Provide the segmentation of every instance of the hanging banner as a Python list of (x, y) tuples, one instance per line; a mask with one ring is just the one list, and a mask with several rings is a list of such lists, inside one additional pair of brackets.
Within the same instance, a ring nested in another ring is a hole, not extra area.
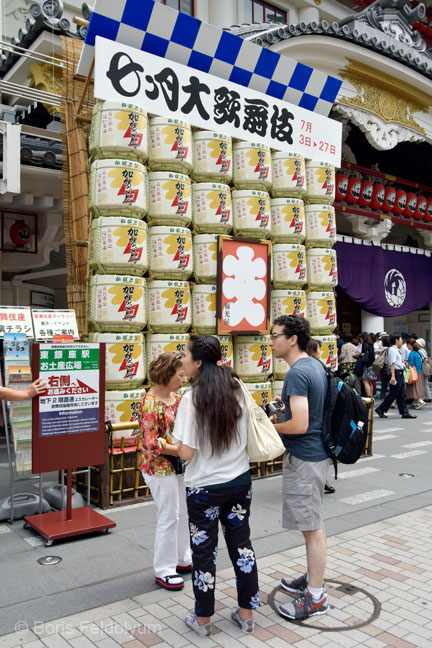
[(413, 311), (422, 309), (432, 301), (432, 257), (416, 253), (385, 250), (379, 246), (352, 243), (338, 242), (335, 247), (337, 253), (339, 277), (339, 287), (354, 301), (367, 311), (376, 315), (384, 317), (391, 317), (404, 315)]
[(301, 153), (307, 158), (328, 162), (339, 167), (341, 158), (341, 123), (297, 106), (203, 72), (192, 70), (185, 66), (104, 38), (96, 37), (95, 83), (94, 94), (98, 99), (114, 101), (127, 101), (142, 106), (150, 113), (187, 121), (200, 128), (222, 132), (236, 138), (265, 144), (277, 150)]
[[(341, 79), (326, 74), (292, 58), (260, 45), (168, 6), (173, 4), (172, 0), (163, 3), (150, 0), (95, 0), (92, 11), (78, 67), (77, 74), (86, 76), (90, 71), (95, 49), (95, 37), (100, 36), (121, 44), (125, 44), (165, 59), (186, 65), (192, 71), (196, 70), (208, 73), (222, 80), (229, 80), (244, 87), (264, 93), (325, 116), (329, 114), (342, 84)], [(174, 2), (177, 8), (180, 3)], [(227, 4), (235, 4), (234, 0)]]

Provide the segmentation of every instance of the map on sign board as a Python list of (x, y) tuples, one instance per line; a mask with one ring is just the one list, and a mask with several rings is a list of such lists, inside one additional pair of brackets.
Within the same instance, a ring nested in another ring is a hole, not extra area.
[(5, 334), (23, 334), (28, 338), (33, 338), (33, 327), (30, 307), (12, 306), (0, 306), (0, 338), (3, 338)]
[(102, 100), (132, 102), (143, 107), (152, 114), (165, 115), (189, 122), (201, 128), (223, 132), (236, 138), (265, 144), (276, 150), (299, 153), (308, 158), (328, 162), (339, 167), (341, 159), (341, 140), (342, 124), (306, 109), (240, 85), (162, 58), (98, 36), (96, 42), (95, 79), (94, 96)]
[(39, 376), (47, 385), (46, 391), (39, 397), (39, 436), (44, 437), (97, 431), (99, 427), (99, 382), (100, 352), (98, 344), (77, 344), (46, 344), (40, 346), (39, 355)]
[(32, 315), (36, 341), (47, 341), (51, 340), (56, 336), (72, 336), (74, 340), (79, 340), (79, 336), (76, 318), (75, 311), (71, 309), (32, 309)]

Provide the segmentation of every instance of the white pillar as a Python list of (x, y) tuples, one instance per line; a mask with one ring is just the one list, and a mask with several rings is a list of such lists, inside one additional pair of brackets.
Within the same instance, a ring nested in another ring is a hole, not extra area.
[(209, 22), (214, 25), (220, 28), (228, 27), (237, 23), (236, 8), (236, 3), (231, 0), (210, 0), (209, 5)]
[(384, 318), (380, 316), (377, 316), (367, 311), (362, 309), (361, 312), (361, 327), (363, 332), (374, 333), (380, 332), (384, 332)]

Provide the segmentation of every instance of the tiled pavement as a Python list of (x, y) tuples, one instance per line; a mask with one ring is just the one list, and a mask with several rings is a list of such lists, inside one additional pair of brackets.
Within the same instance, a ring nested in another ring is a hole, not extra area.
[[(268, 603), (268, 596), (277, 586), (281, 575), (304, 573), (304, 548), (300, 546), (259, 559), (260, 587), (265, 604), (255, 613), (256, 629), (254, 635), (246, 635), (230, 622), (230, 613), (235, 604), (235, 584), (232, 568), (217, 572), (216, 599), (216, 613), (213, 618), (213, 637), (201, 638), (187, 628), (183, 621), (193, 602), (190, 578), (182, 592), (171, 594), (161, 589), (46, 623), (37, 623), (31, 628), (17, 625), (18, 632), (0, 637), (0, 648), (92, 648), (96, 646), (100, 648), (142, 648), (149, 646), (180, 648), (185, 646), (237, 648), (284, 647), (291, 644), (298, 648), (332, 647), (405, 648), (432, 648), (432, 533), (432, 505), (328, 538), (327, 584), (330, 608), (328, 615), (311, 620), (301, 625), (284, 620), (276, 614)], [(287, 600), (287, 594), (277, 591), (276, 602)]]

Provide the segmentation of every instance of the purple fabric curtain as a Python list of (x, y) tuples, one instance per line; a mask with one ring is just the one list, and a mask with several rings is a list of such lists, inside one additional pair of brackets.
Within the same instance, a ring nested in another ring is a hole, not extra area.
[(432, 258), (424, 255), (404, 252), (388, 251), (378, 246), (339, 242), (334, 246), (337, 252), (338, 276), (339, 287), (354, 301), (364, 309), (379, 316), (390, 317), (402, 315), (424, 308), (432, 301)]

